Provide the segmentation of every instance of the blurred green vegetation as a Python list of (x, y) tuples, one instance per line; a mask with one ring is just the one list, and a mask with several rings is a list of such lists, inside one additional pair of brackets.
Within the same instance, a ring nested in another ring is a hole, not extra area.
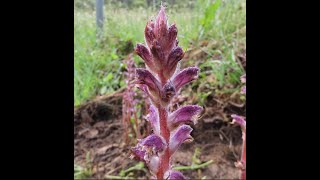
[[(147, 21), (157, 15), (159, 9), (160, 1), (155, 1), (156, 4), (149, 0), (105, 0), (104, 15), (105, 15), (104, 30), (104, 39), (100, 42), (97, 41), (96, 36), (95, 1), (91, 0), (74, 0), (74, 104), (78, 105), (95, 96), (101, 94), (111, 93), (122, 87), (126, 86), (122, 74), (125, 69), (125, 65), (122, 61), (133, 49), (136, 43), (144, 42), (143, 32)], [(179, 31), (178, 35), (179, 43), (185, 50), (192, 49), (200, 49), (205, 55), (196, 60), (192, 59), (188, 59), (183, 62), (192, 65), (197, 64), (201, 69), (200, 79), (192, 86), (201, 86), (202, 83), (208, 86), (217, 86), (222, 87), (227, 83), (235, 84), (239, 83), (239, 77), (244, 73), (244, 69), (240, 66), (236, 59), (236, 55), (246, 49), (246, 5), (245, 0), (203, 0), (183, 1), (174, 0), (166, 2), (167, 12), (170, 24), (176, 22)], [(203, 47), (203, 42), (208, 42), (216, 45), (208, 48)], [(135, 62), (141, 67), (142, 66), (141, 60), (138, 56), (134, 56)], [(200, 91), (200, 99), (207, 97), (209, 93)], [(208, 77), (212, 75), (214, 76), (212, 81), (208, 81)]]

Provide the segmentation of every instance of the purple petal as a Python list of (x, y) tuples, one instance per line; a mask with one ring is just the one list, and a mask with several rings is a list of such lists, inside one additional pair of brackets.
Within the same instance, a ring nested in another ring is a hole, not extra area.
[(148, 116), (147, 114), (147, 119), (151, 124), (153, 131), (156, 135), (160, 135), (160, 131), (159, 116), (158, 110), (154, 107), (156, 106), (150, 105), (149, 112)]
[(169, 126), (171, 129), (183, 123), (189, 122), (193, 122), (195, 125), (197, 121), (199, 115), (203, 109), (201, 106), (195, 105), (186, 105), (188, 106), (184, 106), (173, 112), (169, 115), (168, 122)]
[(166, 172), (164, 176), (164, 179), (173, 180), (184, 180), (186, 179), (182, 173), (178, 171), (177, 171), (170, 170)]
[(193, 139), (190, 135), (193, 129), (188, 125), (181, 125), (170, 135), (169, 146), (170, 153), (172, 154), (178, 149), (181, 144), (187, 140), (193, 140)]
[(136, 84), (143, 84), (147, 85), (149, 90), (151, 94), (155, 96), (159, 96), (160, 94), (160, 83), (148, 70), (140, 68), (137, 68), (136, 71), (136, 75), (137, 79)]
[(233, 124), (236, 123), (240, 125), (241, 127), (245, 129), (246, 127), (246, 120), (245, 122), (244, 117), (237, 115), (234, 114), (230, 116), (233, 118), (233, 119), (231, 123)]
[(131, 154), (130, 158), (133, 158), (139, 161), (144, 161), (145, 163), (145, 159), (144, 158), (146, 154), (146, 151), (141, 149), (139, 146), (138, 146), (131, 148), (131, 150), (132, 156)]
[(142, 44), (137, 44), (135, 50), (138, 55), (143, 59), (147, 66), (151, 69), (153, 69), (152, 57), (151, 54), (147, 48), (147, 47)]
[(150, 134), (152, 135), (147, 136), (145, 139), (141, 140), (141, 145), (147, 147), (151, 147), (156, 152), (163, 151), (165, 147), (166, 143), (165, 142), (161, 137), (154, 134)]
[(151, 159), (152, 161), (152, 156), (156, 155), (160, 152), (164, 150), (166, 148), (166, 144), (163, 138), (154, 134), (152, 134), (143, 139), (138, 140), (138, 144), (135, 147), (131, 148), (132, 156), (130, 157), (142, 161), (149, 163)]
[(167, 49), (170, 50), (177, 44), (177, 39), (176, 39), (178, 31), (177, 26), (176, 28), (176, 24), (172, 24), (169, 28), (168, 36), (168, 40), (167, 40), (168, 42)]
[(145, 29), (145, 39), (146, 43), (150, 49), (150, 46), (151, 48), (152, 43), (155, 39), (155, 35), (153, 31), (154, 26), (154, 22), (150, 21), (149, 21), (146, 26)]
[(183, 58), (184, 54), (184, 53), (181, 47), (178, 46), (172, 50), (169, 55), (167, 60), (167, 64), (165, 69), (164, 70), (164, 76), (168, 79), (173, 75), (176, 69), (178, 62)]
[(173, 82), (174, 85), (177, 91), (184, 85), (192, 81), (193, 80), (197, 79), (198, 75), (200, 69), (196, 67), (191, 67), (184, 69), (181, 71), (174, 77)]
[(152, 44), (150, 49), (153, 56), (154, 69), (155, 68), (157, 68), (157, 70), (160, 70), (162, 67), (165, 60), (165, 54), (163, 50), (163, 48), (160, 44), (158, 40), (155, 40)]

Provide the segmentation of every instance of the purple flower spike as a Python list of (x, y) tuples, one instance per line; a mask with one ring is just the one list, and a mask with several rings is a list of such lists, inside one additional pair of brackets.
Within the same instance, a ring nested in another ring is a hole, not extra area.
[(151, 112), (147, 115), (147, 119), (151, 124), (154, 134), (158, 135), (159, 137), (160, 133), (160, 128), (159, 119), (159, 115), (158, 111), (155, 106), (151, 105), (150, 104), (149, 112)]
[(244, 117), (237, 115), (234, 114), (230, 116), (233, 118), (233, 119), (231, 123), (233, 124), (235, 123), (239, 124), (244, 130), (246, 127), (246, 120), (245, 122)]
[(179, 172), (172, 170), (172, 164), (171, 157), (182, 143), (193, 139), (190, 134), (193, 130), (190, 126), (183, 124), (190, 121), (195, 124), (196, 120), (203, 108), (199, 106), (185, 106), (174, 112), (170, 111), (169, 105), (171, 105), (172, 98), (177, 95), (182, 86), (190, 82), (198, 77), (199, 68), (195, 67), (190, 67), (180, 71), (180, 62), (185, 54), (182, 48), (178, 46), (178, 41), (177, 37), (178, 29), (174, 22), (170, 27), (165, 11), (165, 7), (161, 5), (161, 10), (154, 21), (150, 20), (146, 25), (144, 32), (145, 41), (146, 45), (138, 44), (135, 49), (136, 53), (145, 61), (146, 69), (136, 69), (136, 78), (135, 83), (141, 90), (147, 94), (152, 103), (149, 110), (149, 113), (146, 118), (150, 123), (153, 130), (153, 134), (144, 139), (140, 140), (136, 146), (131, 150), (137, 159), (142, 159), (146, 164), (151, 172), (153, 178), (162, 179), (185, 179), (183, 175)]
[(203, 109), (201, 106), (195, 105), (188, 105), (180, 108), (169, 115), (168, 122), (170, 129), (172, 129), (178, 126), (183, 123), (190, 122), (194, 122), (192, 123), (196, 124), (200, 113)]
[(177, 171), (169, 170), (171, 171), (167, 171), (164, 176), (164, 179), (173, 180), (184, 180), (186, 179), (182, 173), (178, 171)]
[(160, 83), (148, 70), (140, 68), (138, 68), (136, 69), (137, 79), (136, 84), (143, 84), (147, 85), (149, 90), (151, 94), (157, 97), (160, 93)]
[(183, 142), (188, 141), (192, 141), (193, 139), (190, 134), (191, 133), (193, 129), (188, 125), (181, 125), (170, 135), (169, 148), (171, 154), (173, 154), (179, 147)]
[(198, 78), (199, 68), (195, 67), (190, 67), (185, 69), (184, 69), (177, 74), (174, 78), (173, 80), (173, 84), (174, 84), (177, 91), (184, 85)]

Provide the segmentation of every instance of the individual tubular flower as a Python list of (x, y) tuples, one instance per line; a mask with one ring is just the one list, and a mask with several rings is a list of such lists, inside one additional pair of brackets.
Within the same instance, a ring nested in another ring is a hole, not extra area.
[(148, 96), (152, 103), (149, 109), (149, 113), (146, 117), (147, 121), (150, 122), (153, 132), (153, 134), (138, 142), (136, 146), (131, 149), (133, 157), (146, 163), (154, 178), (161, 179), (185, 179), (181, 172), (171, 170), (171, 157), (181, 144), (193, 140), (190, 134), (193, 130), (190, 126), (185, 124), (191, 122), (195, 124), (203, 108), (196, 105), (192, 105), (184, 106), (172, 112), (169, 111), (172, 99), (176, 96), (181, 88), (198, 77), (199, 71), (199, 67), (189, 67), (182, 70), (179, 69), (179, 64), (184, 55), (183, 49), (178, 45), (177, 34), (178, 32), (176, 24), (168, 25), (168, 21), (165, 12), (165, 8), (161, 5), (161, 9), (155, 21), (149, 21), (145, 28), (144, 33), (146, 45), (141, 44), (137, 44), (135, 51), (145, 61), (146, 69), (136, 68), (136, 85)]

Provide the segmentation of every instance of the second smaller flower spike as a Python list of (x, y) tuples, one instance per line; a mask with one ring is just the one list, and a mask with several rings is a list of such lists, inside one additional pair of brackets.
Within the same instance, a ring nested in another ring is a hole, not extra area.
[(174, 153), (179, 147), (183, 142), (188, 141), (192, 141), (193, 139), (190, 135), (193, 129), (188, 125), (180, 125), (175, 131), (171, 133), (169, 143), (169, 150), (171, 154), (175, 154)]
[(186, 105), (188, 106), (184, 106), (175, 111), (170, 114), (168, 120), (168, 124), (170, 129), (173, 129), (183, 123), (189, 122), (193, 122), (193, 124), (196, 124), (198, 119), (199, 115), (203, 109), (201, 106), (195, 105)]
[(173, 83), (177, 91), (183, 86), (188, 83), (198, 78), (199, 68), (195, 67), (190, 67), (185, 69), (184, 69), (177, 74), (173, 79)]

